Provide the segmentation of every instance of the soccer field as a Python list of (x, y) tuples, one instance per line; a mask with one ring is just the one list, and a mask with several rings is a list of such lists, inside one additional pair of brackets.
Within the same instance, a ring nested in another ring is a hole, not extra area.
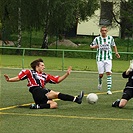
[[(117, 73), (113, 73), (112, 76), (113, 80), (113, 84), (112, 89), (113, 95), (106, 95), (106, 75), (104, 75), (103, 84), (103, 88), (101, 91), (97, 90), (97, 73), (89, 72), (76, 72), (72, 71), (71, 75), (67, 79), (62, 82), (58, 84), (47, 84), (46, 87), (53, 90), (74, 95), (74, 96), (78, 95), (81, 90), (84, 90), (85, 96), (81, 105), (71, 102), (62, 101), (57, 99), (56, 100), (58, 104), (58, 109), (43, 109), (33, 110), (29, 109), (29, 104), (33, 103), (33, 99), (26, 86), (27, 81), (18, 82), (14, 83), (9, 82), (7, 83), (4, 79), (3, 74), (7, 74), (11, 77), (17, 75), (20, 69), (15, 69), (1, 68), (1, 87), (0, 92), (1, 96), (0, 109), (1, 122), (0, 131), (2, 133), (53, 133), (51, 132), (58, 133), (117, 133), (133, 133), (133, 104), (131, 99), (124, 109), (112, 108), (111, 105), (113, 101), (121, 97), (122, 91), (125, 85), (126, 80), (121, 77), (121, 74)], [(97, 94), (99, 98), (97, 103), (94, 105), (88, 104), (86, 101), (86, 94), (93, 92)], [(46, 72), (55, 75), (61, 75), (65, 72), (59, 71), (48, 71)]]

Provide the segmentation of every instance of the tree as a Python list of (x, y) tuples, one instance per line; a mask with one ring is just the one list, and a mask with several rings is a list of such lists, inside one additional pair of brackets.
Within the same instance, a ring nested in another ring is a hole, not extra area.
[(38, 31), (39, 30), (43, 30), (44, 34), (42, 46), (42, 48), (47, 48), (47, 40), (46, 42), (47, 35), (53, 35), (62, 34), (77, 24), (78, 22), (83, 21), (88, 19), (88, 16), (91, 16), (98, 7), (98, 0), (66, 0), (68, 1), (60, 0), (34, 0), (30, 1), (24, 0), (0, 0), (0, 4), (2, 4), (2, 9), (1, 16), (4, 16), (5, 12), (5, 7), (7, 7), (8, 12), (9, 20), (5, 19), (2, 19), (2, 24), (5, 25), (5, 29), (7, 27), (6, 22), (10, 22), (10, 31), (18, 33), (19, 37), (18, 41), (18, 45), (20, 44), (21, 40), (21, 30), (24, 31), (24, 30), (33, 32), (31, 31), (34, 29)]
[(115, 22), (117, 22), (120, 26), (120, 28), (121, 38), (130, 37), (132, 37), (133, 35), (133, 0), (127, 0), (129, 1), (123, 0), (121, 0), (119, 5), (120, 7), (120, 14), (119, 12), (120, 16), (120, 22), (117, 18), (117, 16), (115, 12), (112, 12)]
[[(98, 7), (98, 1), (96, 0), (66, 0), (68, 1), (60, 0), (54, 0), (54, 2), (49, 0), (47, 0), (47, 18), (45, 22), (46, 22), (44, 30), (44, 34), (45, 38), (47, 33), (54, 35), (64, 34), (67, 31), (76, 25), (77, 25), (77, 23), (81, 21), (88, 20), (88, 16), (91, 16)], [(45, 47), (44, 45), (41, 47)]]
[[(1, 4), (1, 10), (0, 15), (2, 26), (1, 37), (4, 43), (7, 44), (6, 38), (7, 39), (5, 30), (5, 26), (6, 24), (9, 25), (8, 20), (9, 22), (9, 13), (8, 8), (6, 4), (3, 6), (2, 5), (2, 0), (0, 4)], [(3, 11), (5, 12), (2, 12)]]
[(16, 1), (18, 0), (11, 0), (13, 1), (7, 0), (1, 0), (0, 4), (1, 6), (1, 10), (0, 15), (2, 19), (1, 22), (2, 20), (2, 38), (5, 43), (6, 43), (5, 41), (6, 35), (7, 37), (7, 32), (5, 31), (10, 31), (9, 35), (10, 34), (15, 31), (17, 30), (19, 31), (18, 36), (18, 45), (20, 45), (21, 39), (21, 15), (20, 17), (21, 13), (20, 2), (22, 0)]

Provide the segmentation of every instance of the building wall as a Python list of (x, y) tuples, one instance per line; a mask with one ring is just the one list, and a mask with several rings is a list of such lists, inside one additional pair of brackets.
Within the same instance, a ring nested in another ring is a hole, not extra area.
[[(77, 35), (99, 35), (100, 33), (100, 27), (102, 26), (99, 26), (100, 13), (100, 9), (98, 9), (92, 17), (87, 20), (89, 21), (82, 22), (78, 24), (77, 31)], [(109, 26), (108, 29), (108, 33), (109, 35), (119, 37), (119, 27), (117, 26), (113, 27)], [(118, 8), (114, 7), (117, 5), (114, 5), (113, 8), (118, 10)]]

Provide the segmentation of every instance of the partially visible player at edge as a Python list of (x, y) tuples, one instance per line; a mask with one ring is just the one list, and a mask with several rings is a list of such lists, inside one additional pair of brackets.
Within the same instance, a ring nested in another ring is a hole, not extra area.
[(120, 58), (120, 56), (117, 50), (116, 43), (115, 45), (114, 38), (111, 36), (107, 35), (107, 33), (108, 31), (106, 26), (102, 26), (100, 30), (101, 34), (101, 36), (95, 37), (95, 38), (92, 43), (91, 42), (90, 48), (94, 49), (98, 49), (97, 50), (96, 58), (98, 71), (99, 75), (98, 80), (98, 89), (101, 90), (102, 88), (102, 80), (104, 72), (106, 72), (107, 78), (107, 94), (112, 94), (111, 90), (112, 84), (112, 75), (111, 77), (112, 70), (111, 72), (112, 68), (112, 51), (111, 47), (113, 47), (115, 54), (117, 58)]
[(113, 101), (112, 107), (117, 107), (121, 108), (125, 107), (125, 106), (130, 99), (133, 98), (133, 60), (131, 60), (130, 63), (130, 65), (128, 69), (122, 73), (122, 76), (123, 78), (127, 78), (128, 80), (123, 91), (123, 94), (121, 99), (117, 99), (114, 103)]
[(37, 109), (50, 108), (52, 109), (57, 108), (57, 103), (52, 99), (58, 99), (56, 98), (66, 101), (72, 101), (77, 103), (80, 104), (82, 103), (82, 99), (84, 95), (84, 93), (82, 90), (78, 96), (73, 96), (66, 94), (65, 94), (48, 89), (45, 87), (46, 83), (52, 83), (54, 84), (59, 83), (69, 76), (70, 75), (72, 67), (70, 66), (67, 71), (63, 76), (55, 76), (48, 74), (44, 73), (43, 71), (45, 68), (45, 66), (42, 59), (38, 59), (36, 60), (35, 60), (30, 64), (33, 70), (22, 70), (18, 75), (18, 76), (11, 78), (9, 78), (9, 76), (5, 74), (4, 76), (5, 76), (6, 81), (11, 82), (16, 82), (18, 81), (27, 79), (28, 83), (29, 90), (32, 94), (33, 98), (35, 102), (35, 104), (32, 104), (30, 108), (33, 109)]

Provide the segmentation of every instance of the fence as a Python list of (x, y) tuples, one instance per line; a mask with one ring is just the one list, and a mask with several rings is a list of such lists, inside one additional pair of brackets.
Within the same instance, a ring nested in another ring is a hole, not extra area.
[[(76, 50), (60, 49), (43, 49), (29, 48), (25, 48), (9, 47), (0, 47), (0, 54), (3, 55), (22, 55), (22, 68), (24, 68), (24, 65), (25, 55), (34, 56), (39, 55), (39, 56), (56, 57), (61, 57), (62, 59), (62, 71), (64, 71), (64, 63), (65, 57), (72, 58), (82, 58), (95, 59), (95, 57), (96, 51), (82, 50)], [(121, 56), (120, 60), (129, 60), (133, 59), (133, 52), (119, 52)], [(114, 60), (116, 58), (114, 54), (114, 53), (113, 51), (113, 56)]]

